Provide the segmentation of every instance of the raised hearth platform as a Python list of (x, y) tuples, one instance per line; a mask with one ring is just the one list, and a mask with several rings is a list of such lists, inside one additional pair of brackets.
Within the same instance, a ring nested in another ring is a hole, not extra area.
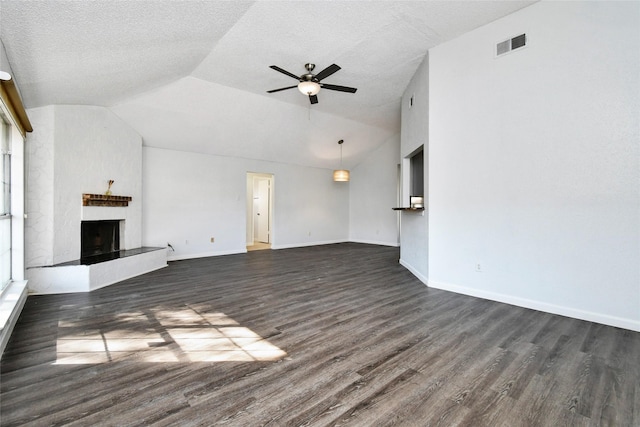
[(28, 286), (30, 294), (51, 294), (81, 292), (87, 292), (107, 286), (129, 278), (162, 268), (167, 266), (167, 257), (166, 248), (150, 247), (143, 247), (129, 250), (122, 250), (111, 254), (63, 263), (52, 266), (36, 267), (27, 269)]

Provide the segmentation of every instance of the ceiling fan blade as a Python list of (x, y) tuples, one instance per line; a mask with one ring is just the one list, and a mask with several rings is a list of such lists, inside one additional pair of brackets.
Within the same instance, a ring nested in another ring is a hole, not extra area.
[(318, 73), (315, 77), (317, 81), (320, 81), (336, 72), (342, 68), (335, 64), (333, 64)]
[(317, 95), (309, 95), (310, 103), (313, 104), (317, 104), (318, 102), (318, 100)]
[(270, 68), (289, 76), (297, 80), (300, 80), (300, 77), (293, 74), (275, 65), (271, 65)]
[(272, 93), (289, 89), (296, 88), (297, 86), (298, 85), (293, 85), (295, 86), (285, 87), (281, 88), (267, 91), (267, 93)]
[(321, 84), (322, 89), (327, 89), (332, 90), (345, 92), (354, 93), (357, 91), (357, 88), (348, 87), (336, 85), (326, 84)]

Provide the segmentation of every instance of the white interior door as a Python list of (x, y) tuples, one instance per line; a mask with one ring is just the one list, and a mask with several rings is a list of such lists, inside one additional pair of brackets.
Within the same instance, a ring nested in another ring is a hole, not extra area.
[(270, 211), (270, 207), (269, 203), (270, 197), (270, 180), (266, 178), (257, 178), (257, 192), (254, 196), (255, 212), (256, 218), (254, 218), (254, 222), (255, 226), (254, 231), (254, 236), (255, 240), (265, 243), (270, 243), (269, 217)]

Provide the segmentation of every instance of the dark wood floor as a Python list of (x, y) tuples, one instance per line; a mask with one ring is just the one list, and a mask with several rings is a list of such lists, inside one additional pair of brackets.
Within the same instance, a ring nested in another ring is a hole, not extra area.
[(432, 426), (640, 426), (640, 334), (633, 332), (427, 288), (398, 264), (398, 249), (350, 243), (171, 262), (170, 267), (87, 294), (29, 297), (1, 362), (1, 426), (95, 425), (263, 426)]

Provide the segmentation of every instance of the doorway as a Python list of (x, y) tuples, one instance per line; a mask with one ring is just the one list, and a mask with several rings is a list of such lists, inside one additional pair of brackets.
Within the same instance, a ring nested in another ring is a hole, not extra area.
[(272, 240), (273, 194), (273, 182), (274, 178), (272, 174), (260, 173), (247, 173), (247, 250), (271, 249)]

